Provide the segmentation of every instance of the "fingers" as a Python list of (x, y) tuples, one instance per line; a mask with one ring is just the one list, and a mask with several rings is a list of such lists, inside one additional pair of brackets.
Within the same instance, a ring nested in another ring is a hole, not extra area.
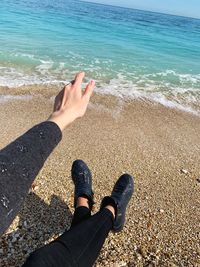
[(69, 89), (71, 88), (72, 84), (70, 83), (66, 85), (63, 89), (63, 94), (61, 108), (64, 106), (67, 100), (68, 96)]
[[(54, 106), (54, 111), (56, 111), (62, 109), (65, 105), (68, 100), (69, 96), (69, 94), (73, 94), (75, 93), (77, 97), (81, 99), (82, 97), (85, 98), (86, 102), (88, 102), (91, 96), (95, 86), (95, 81), (93, 80), (90, 81), (87, 85), (84, 92), (82, 94), (81, 85), (83, 80), (85, 76), (85, 72), (81, 72), (77, 74), (74, 80), (72, 80), (69, 84), (65, 85), (63, 89), (59, 92), (55, 99)], [(70, 89), (74, 89), (72, 88), (76, 89), (71, 91)]]
[(91, 96), (95, 86), (95, 82), (96, 81), (92, 80), (87, 84), (83, 97), (87, 98), (89, 100)]
[(54, 111), (56, 111), (63, 107), (67, 100), (68, 92), (71, 87), (71, 83), (70, 83), (65, 86), (64, 87), (58, 94), (55, 99), (54, 104)]
[(76, 87), (79, 87), (80, 88), (82, 83), (85, 76), (85, 73), (83, 72), (81, 72), (77, 74), (74, 81), (73, 85)]

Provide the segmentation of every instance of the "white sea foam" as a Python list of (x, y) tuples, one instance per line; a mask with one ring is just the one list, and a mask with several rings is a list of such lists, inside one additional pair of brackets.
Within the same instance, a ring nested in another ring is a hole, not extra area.
[[(145, 99), (156, 102), (168, 107), (186, 111), (194, 114), (199, 115), (200, 111), (195, 109), (193, 105), (199, 106), (200, 100), (200, 74), (195, 75), (187, 74), (180, 74), (170, 70), (158, 73), (138, 75), (137, 73), (125, 73), (129, 79), (122, 73), (118, 73), (116, 77), (108, 81), (105, 75), (101, 71), (100, 67), (97, 65), (95, 70), (91, 64), (86, 71), (92, 70), (98, 73), (97, 77), (99, 77), (96, 81), (97, 85), (96, 92), (102, 94), (110, 94), (121, 98), (136, 99)], [(28, 74), (22, 71), (20, 71), (14, 68), (4, 67), (0, 67), (1, 76), (0, 77), (0, 86), (17, 87), (25, 85), (55, 84), (58, 85), (62, 83), (66, 83), (68, 81), (57, 78), (61, 71), (71, 73), (73, 77), (75, 72), (69, 71), (65, 69), (65, 63), (61, 62), (57, 64), (57, 68), (51, 71), (54, 63), (50, 60), (40, 60), (41, 64), (36, 69), (35, 73)], [(174, 76), (179, 81), (178, 86), (173, 84), (168, 77), (170, 75)], [(157, 80), (158, 76), (160, 79)]]
[[(184, 74), (178, 73), (172, 70), (168, 70), (164, 72), (156, 73), (155, 72), (154, 77), (160, 77), (158, 76), (164, 77), (173, 76), (179, 80), (182, 84), (187, 83), (196, 84), (198, 83), (199, 85), (200, 79), (200, 74)], [(152, 75), (147, 75), (147, 77), (149, 77)]]
[(195, 115), (200, 116), (200, 111), (196, 110), (193, 108), (187, 105), (179, 103), (175, 100), (173, 101), (168, 99), (163, 95), (159, 93), (158, 94), (154, 94), (146, 96), (146, 99), (148, 99), (154, 102), (156, 102), (170, 108), (172, 108), (187, 112), (191, 113)]
[(40, 60), (41, 64), (39, 65), (35, 68), (37, 72), (38, 71), (41, 75), (42, 73), (42, 75), (49, 74), (49, 70), (51, 70), (53, 66), (54, 62), (51, 60)]
[(10, 56), (15, 57), (23, 57), (21, 58), (25, 57), (23, 58), (36, 59), (34, 60), (38, 59), (34, 56), (36, 55), (25, 53), (19, 52), (15, 52), (10, 54), (12, 55)]
[(0, 95), (0, 103), (2, 103), (15, 100), (25, 100), (30, 101), (28, 100), (32, 99), (33, 96), (29, 95)]
[[(153, 102), (156, 102), (170, 108), (173, 108), (192, 113), (199, 116), (200, 115), (200, 111), (195, 109), (193, 106), (200, 103), (200, 88), (188, 88), (174, 87), (170, 84), (162, 84), (162, 86), (156, 84), (150, 81), (145, 83), (145, 87), (137, 84), (139, 83), (134, 83), (125, 79), (123, 75), (119, 74), (117, 79), (113, 79), (107, 84), (105, 83), (96, 89), (97, 92), (103, 94), (109, 94), (114, 95), (118, 97), (132, 99), (138, 99), (149, 100)], [(200, 78), (197, 74), (198, 80)]]
[(1, 71), (0, 80), (0, 86), (4, 86), (12, 88), (14, 88), (26, 85), (32, 85), (37, 84), (35, 85), (46, 84), (59, 84), (67, 81), (65, 80), (61, 80), (49, 75), (45, 76), (37, 75), (36, 73), (34, 74), (28, 74), (24, 72), (16, 70), (15, 68), (1, 67), (0, 68), (0, 73)]

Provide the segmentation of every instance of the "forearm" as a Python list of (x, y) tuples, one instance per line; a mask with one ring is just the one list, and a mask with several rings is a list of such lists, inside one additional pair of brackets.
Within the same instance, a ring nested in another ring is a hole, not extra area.
[(35, 126), (18, 138), (13, 142), (0, 151), (0, 235), (7, 229), (19, 211), (28, 192), (31, 185), (47, 158), (62, 138), (62, 134), (58, 125), (50, 121), (46, 121)]

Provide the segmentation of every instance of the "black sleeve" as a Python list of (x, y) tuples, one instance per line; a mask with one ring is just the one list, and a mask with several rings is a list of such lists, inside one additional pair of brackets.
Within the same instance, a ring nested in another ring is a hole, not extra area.
[(45, 161), (50, 154), (62, 138), (62, 133), (59, 127), (54, 122), (46, 121), (35, 126), (0, 151), (0, 236), (4, 233), (20, 210), (20, 209), (32, 183), (42, 167)]

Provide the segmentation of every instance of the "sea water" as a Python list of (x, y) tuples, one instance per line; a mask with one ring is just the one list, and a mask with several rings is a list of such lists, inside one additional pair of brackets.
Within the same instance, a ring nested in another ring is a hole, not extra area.
[(103, 94), (112, 94), (121, 97), (150, 99), (172, 107), (176, 106), (189, 111), (195, 109), (200, 101), (200, 20), (131, 9), (71, 0), (59, 0), (55, 1), (45, 0), (1, 0), (0, 5), (0, 86), (17, 87), (22, 85), (37, 84), (58, 84), (72, 79), (75, 73), (81, 70), (85, 70), (87, 80), (95, 78), (97, 85), (96, 91)]

